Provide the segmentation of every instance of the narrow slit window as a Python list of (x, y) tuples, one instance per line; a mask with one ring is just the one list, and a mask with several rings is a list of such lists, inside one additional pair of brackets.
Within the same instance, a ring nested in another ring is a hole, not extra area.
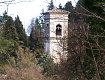
[(56, 35), (62, 35), (62, 27), (59, 23), (56, 27)]

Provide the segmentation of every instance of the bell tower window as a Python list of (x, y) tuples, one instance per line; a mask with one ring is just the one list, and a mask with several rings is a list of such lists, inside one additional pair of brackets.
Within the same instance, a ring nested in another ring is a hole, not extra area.
[(62, 34), (62, 27), (59, 23), (56, 27), (56, 35), (61, 36)]

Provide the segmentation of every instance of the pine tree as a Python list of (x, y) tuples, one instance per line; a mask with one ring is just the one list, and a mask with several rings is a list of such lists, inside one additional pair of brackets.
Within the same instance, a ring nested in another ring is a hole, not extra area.
[(32, 26), (32, 28), (29, 39), (29, 43), (30, 49), (34, 50), (34, 51), (38, 49), (42, 49), (43, 47), (43, 42), (42, 38), (43, 40), (42, 35), (42, 30), (41, 26), (39, 22), (39, 20), (40, 19), (36, 18), (35, 23), (36, 24)]
[(77, 16), (73, 14), (74, 12), (74, 7), (72, 5), (71, 1), (68, 1), (64, 6), (64, 8), (63, 9), (70, 12), (69, 17), (69, 21), (74, 21), (74, 18)]
[(35, 27), (32, 27), (32, 28), (29, 38), (29, 47), (31, 50), (35, 50), (37, 45), (36, 46), (35, 34)]
[(54, 8), (54, 4), (53, 0), (51, 0), (48, 6), (48, 10), (52, 10)]
[(23, 43), (23, 45), (27, 46), (27, 36), (25, 32), (25, 28), (24, 30), (22, 23), (19, 18), (19, 17), (18, 15), (15, 19), (14, 24), (15, 27), (19, 37), (19, 41)]
[(6, 10), (3, 14), (3, 21), (7, 20), (8, 15), (7, 14)]
[(14, 26), (12, 17), (8, 16), (6, 22), (5, 21), (5, 26), (3, 28), (3, 37), (4, 35), (5, 39), (7, 39), (10, 40), (8, 39), (17, 40), (18, 39), (18, 35), (16, 31), (16, 28)]
[(39, 30), (41, 29), (41, 25), (38, 18), (36, 18), (35, 23), (36, 28)]
[(71, 1), (69, 1), (65, 4), (64, 9), (70, 12), (73, 12), (74, 11)]
[(59, 5), (59, 9), (63, 9), (61, 2)]

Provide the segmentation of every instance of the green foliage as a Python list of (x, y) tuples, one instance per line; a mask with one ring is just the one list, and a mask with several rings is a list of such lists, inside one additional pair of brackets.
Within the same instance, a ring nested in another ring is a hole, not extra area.
[(72, 1), (68, 1), (64, 6), (64, 8), (63, 9), (70, 12), (69, 16), (67, 17), (69, 17), (69, 21), (72, 21), (73, 22), (76, 16), (77, 19), (77, 16), (73, 14), (74, 12), (74, 8), (71, 2)]
[(35, 51), (36, 49), (40, 49), (41, 50), (42, 49), (43, 51), (43, 37), (41, 25), (39, 22), (39, 20), (40, 19), (36, 18), (35, 23), (34, 27), (33, 25), (32, 28), (29, 39), (29, 45), (30, 49)]
[[(42, 71), (43, 69), (39, 66), (36, 65), (36, 53), (35, 55), (29, 50), (31, 49), (25, 48), (27, 47), (23, 48), (22, 45), (25, 46), (24, 45), (26, 46), (27, 42), (27, 38), (25, 33), (25, 29), (24, 31), (23, 26), (19, 18), (19, 16), (16, 17), (14, 22), (11, 16), (9, 16), (5, 13), (3, 17), (5, 18), (5, 24), (3, 25), (3, 29), (1, 33), (0, 31), (0, 79), (4, 80), (4, 77), (1, 75), (6, 75), (5, 78), (5, 80), (46, 80), (46, 78), (42, 75)], [(36, 42), (34, 43), (37, 45), (37, 49), (42, 48), (42, 42), (40, 38), (42, 35), (41, 30), (41, 26), (38, 19), (37, 18), (35, 22), (36, 28), (38, 32), (33, 35), (35, 36), (32, 36)], [(46, 58), (46, 61), (43, 56), (43, 60), (41, 66), (43, 65), (43, 67), (46, 68), (44, 74), (46, 72), (47, 72), (46, 70), (50, 70), (48, 66), (43, 64), (48, 64), (45, 62), (48, 62)], [(20, 43), (19, 45), (19, 42), (24, 43), (21, 45)], [(38, 50), (39, 51), (42, 49)]]
[(44, 69), (43, 74), (49, 76), (53, 75), (54, 73), (54, 64), (52, 58), (50, 58), (50, 56), (44, 53), (43, 52), (43, 56), (42, 54), (41, 57), (37, 59), (38, 61), (38, 65), (42, 66)]
[(65, 4), (64, 9), (70, 12), (73, 12), (74, 11), (73, 8), (71, 1), (69, 1)]
[(16, 31), (18, 35), (20, 43), (20, 45), (22, 41), (23, 43), (24, 44), (22, 45), (27, 46), (28, 42), (27, 44), (27, 36), (25, 32), (25, 28), (24, 30), (22, 23), (19, 18), (19, 17), (18, 15), (15, 19), (14, 24), (15, 29), (16, 27)]
[(39, 30), (41, 30), (41, 25), (38, 18), (36, 18), (35, 23), (35, 27)]
[(6, 21), (8, 16), (6, 10), (3, 14), (3, 21)]
[(10, 39), (15, 40), (17, 41), (18, 39), (18, 35), (16, 31), (16, 28), (14, 26), (12, 17), (8, 16), (6, 22), (5, 21), (5, 26), (3, 28), (3, 35), (5, 38), (6, 39), (10, 40), (8, 39), (12, 40)]
[(59, 9), (63, 9), (61, 2), (59, 5)]
[(9, 53), (14, 51), (15, 49), (14, 48), (14, 44), (13, 40), (7, 40), (1, 37), (0, 40), (0, 64), (4, 64), (7, 63), (7, 59), (8, 60), (10, 55), (9, 54)]
[(0, 16), (0, 23), (3, 23), (3, 16)]
[(48, 6), (48, 10), (52, 10), (54, 8), (54, 4), (53, 0), (51, 0)]

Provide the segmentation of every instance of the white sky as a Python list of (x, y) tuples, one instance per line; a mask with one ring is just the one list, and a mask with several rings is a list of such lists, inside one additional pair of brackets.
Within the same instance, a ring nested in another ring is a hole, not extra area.
[[(10, 4), (8, 7), (8, 14), (14, 17), (17, 17), (15, 16), (19, 15), (20, 19), (21, 20), (23, 24), (25, 29), (27, 29), (27, 28), (31, 21), (31, 19), (39, 16), (43, 8), (45, 11), (46, 11), (48, 3), (47, 2), (47, 1), (50, 2), (50, 0), (34, 0), (31, 2), (24, 2), (16, 4)], [(74, 2), (79, 0), (52, 0), (54, 1), (54, 5), (57, 7), (59, 4), (60, 3), (64, 6), (67, 1), (72, 1), (73, 6), (75, 6), (75, 3), (77, 2)], [(7, 8), (6, 4), (0, 4), (0, 15), (4, 14), (3, 13)], [(0, 0), (0, 1), (4, 1), (2, 0)]]

